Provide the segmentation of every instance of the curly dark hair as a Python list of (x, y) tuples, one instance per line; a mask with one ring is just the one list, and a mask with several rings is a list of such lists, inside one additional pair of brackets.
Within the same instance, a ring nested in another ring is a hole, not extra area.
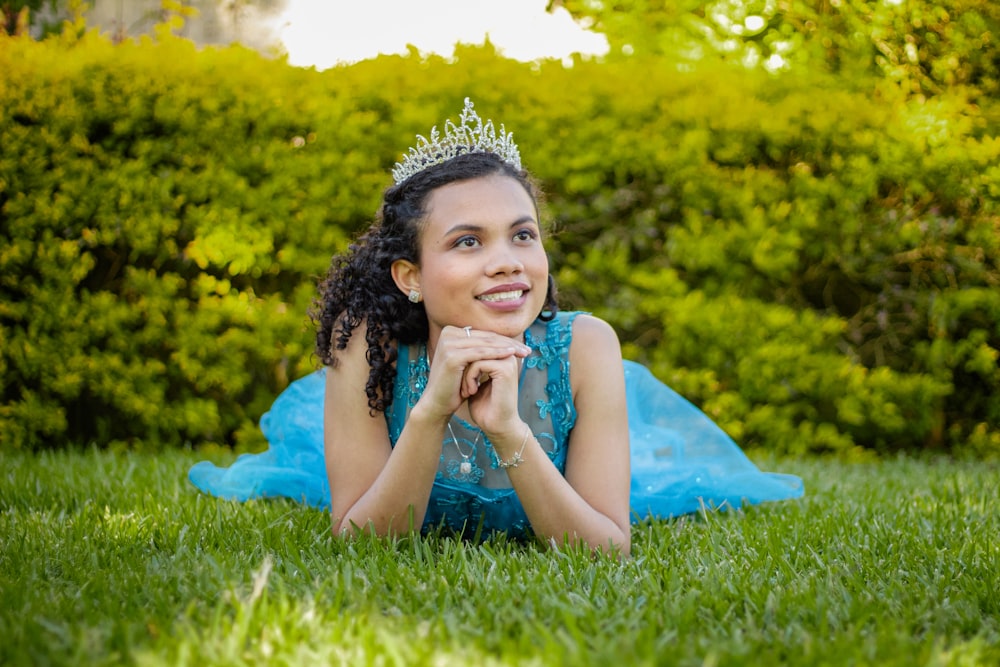
[[(319, 295), (310, 314), (317, 328), (316, 353), (324, 365), (336, 365), (336, 351), (345, 349), (355, 329), (366, 322), (367, 360), (371, 368), (365, 389), (371, 411), (385, 411), (392, 401), (397, 345), (426, 341), (428, 334), (428, 323), (423, 303), (414, 304), (398, 289), (391, 275), (391, 265), (400, 258), (419, 264), (421, 233), (426, 212), (425, 205), (430, 192), (447, 184), (499, 174), (514, 178), (526, 189), (538, 209), (541, 202), (541, 191), (527, 171), (515, 169), (493, 153), (469, 152), (428, 168), (385, 190), (382, 205), (371, 228), (353, 243), (344, 254), (334, 257), (327, 275), (319, 284)], [(554, 280), (550, 274), (545, 304), (540, 317), (550, 320), (558, 310)]]

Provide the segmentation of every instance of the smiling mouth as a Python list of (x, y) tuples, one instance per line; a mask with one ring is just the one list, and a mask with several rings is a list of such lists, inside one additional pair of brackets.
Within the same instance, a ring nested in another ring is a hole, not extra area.
[(523, 294), (523, 290), (515, 290), (511, 291), (501, 292), (487, 294), (476, 297), (478, 300), (490, 302), (498, 302), (513, 301), (521, 298)]

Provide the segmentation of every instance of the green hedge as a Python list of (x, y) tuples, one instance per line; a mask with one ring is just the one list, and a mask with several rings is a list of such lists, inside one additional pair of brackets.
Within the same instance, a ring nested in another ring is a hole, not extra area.
[(201, 50), (178, 38), (114, 45), (91, 33), (46, 41), (0, 38), (0, 433), (3, 448), (61, 447), (70, 442), (259, 443), (254, 424), (283, 385), (314, 367), (306, 311), (327, 262), (371, 219), (393, 163), (417, 133), (457, 113), (466, 94), (515, 133), (526, 163), (544, 183), (556, 231), (548, 242), (565, 303), (606, 317), (617, 326), (627, 351), (705, 409), (743, 444), (784, 452), (935, 449), (993, 455), (1000, 453), (1000, 301), (997, 109), (968, 104), (960, 89), (927, 100), (874, 98), (825, 77), (771, 76), (716, 66), (681, 75), (661, 61), (527, 65), (504, 59), (487, 48), (461, 48), (454, 58), (387, 57), (319, 73), (289, 67), (239, 48)]

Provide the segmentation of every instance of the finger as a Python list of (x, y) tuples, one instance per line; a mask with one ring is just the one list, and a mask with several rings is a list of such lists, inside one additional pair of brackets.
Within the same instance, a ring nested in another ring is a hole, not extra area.
[(528, 356), (531, 352), (531, 348), (518, 340), (489, 331), (475, 329), (470, 326), (463, 327), (449, 326), (444, 327), (442, 332), (450, 338), (455, 337), (459, 342), (463, 339), (470, 340), (475, 340), (480, 344), (498, 345), (504, 347), (514, 347), (516, 356)]
[(530, 348), (512, 339), (487, 332), (475, 332), (470, 336), (465, 336), (464, 330), (453, 327), (447, 327), (440, 338), (435, 354), (435, 358), (442, 352), (460, 351), (464, 354), (475, 353), (483, 354), (491, 358), (500, 358), (512, 355), (520, 355)]
[(516, 353), (516, 349), (508, 346), (478, 346), (450, 350), (442, 359), (442, 365), (466, 374), (471, 366), (478, 363), (501, 363), (505, 362), (514, 363), (519, 358)]
[(511, 385), (516, 387), (520, 364), (516, 357), (507, 357), (495, 360), (481, 359), (473, 362), (463, 371), (463, 392), (472, 395), (477, 393), (488, 382), (507, 380)]
[(479, 390), (480, 383), (476, 380), (467, 375), (464, 375), (461, 386), (461, 391), (463, 399), (467, 399), (475, 395)]
[(464, 370), (462, 381), (462, 390), (465, 397), (467, 398), (478, 393), (480, 386), (491, 379), (489, 372), (482, 367), (482, 362), (473, 362)]

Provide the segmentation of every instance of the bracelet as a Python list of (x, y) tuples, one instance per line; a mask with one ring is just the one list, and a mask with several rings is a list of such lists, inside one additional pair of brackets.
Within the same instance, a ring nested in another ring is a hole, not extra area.
[(530, 426), (526, 425), (526, 429), (525, 434), (518, 452), (516, 452), (510, 460), (506, 461), (498, 457), (498, 467), (505, 469), (519, 466), (524, 460), (522, 456), (528, 437), (531, 432)]

